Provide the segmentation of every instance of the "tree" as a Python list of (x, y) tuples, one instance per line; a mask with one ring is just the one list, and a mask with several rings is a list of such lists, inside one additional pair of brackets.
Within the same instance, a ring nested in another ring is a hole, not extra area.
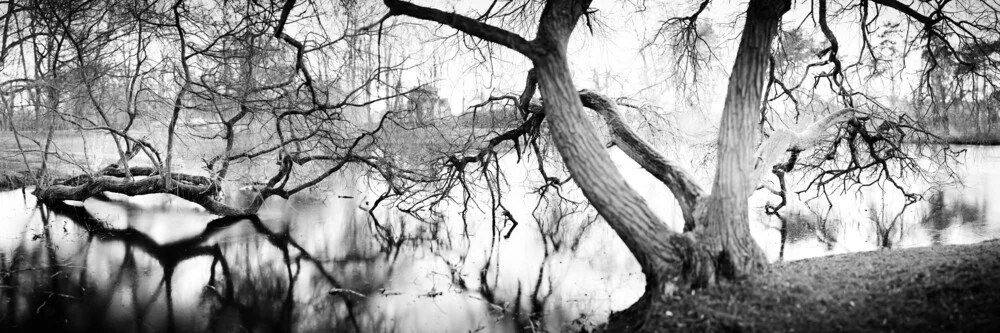
[[(386, 0), (390, 16), (407, 16), (446, 25), (472, 36), (509, 48), (531, 59), (544, 102), (544, 110), (552, 138), (572, 176), (590, 202), (627, 245), (642, 267), (647, 283), (645, 296), (617, 318), (622, 322), (641, 323), (649, 304), (675, 292), (744, 277), (761, 269), (767, 263), (748, 230), (747, 198), (755, 189), (762, 175), (774, 168), (780, 179), (795, 166), (799, 153), (814, 148), (830, 136), (827, 130), (836, 129), (839, 135), (824, 153), (833, 157), (842, 143), (850, 149), (848, 167), (818, 176), (815, 181), (824, 186), (834, 179), (847, 179), (861, 185), (860, 171), (874, 167), (876, 178), (904, 188), (895, 181), (890, 163), (900, 162), (905, 172), (913, 157), (903, 157), (901, 136), (891, 131), (903, 129), (925, 139), (931, 134), (906, 118), (880, 118), (877, 113), (858, 110), (869, 97), (848, 86), (838, 41), (828, 22), (827, 1), (818, 1), (814, 16), (829, 45), (816, 56), (827, 59), (807, 67), (831, 66), (827, 72), (814, 76), (817, 84), (823, 79), (847, 107), (816, 122), (801, 132), (778, 130), (755, 151), (759, 135), (757, 125), (767, 122), (761, 111), (762, 98), (770, 95), (772, 86), (781, 87), (774, 100), (785, 94), (797, 104), (793, 93), (801, 84), (790, 89), (773, 71), (771, 47), (791, 0), (750, 0), (745, 21), (730, 78), (720, 126), (718, 145), (718, 161), (712, 191), (705, 195), (689, 178), (640, 140), (633, 138), (615, 120), (614, 103), (578, 93), (569, 75), (567, 43), (580, 18), (593, 14), (589, 1), (547, 0), (538, 19), (536, 37), (531, 41), (511, 32), (483, 22), (493, 8), (477, 19), (404, 2)], [(585, 119), (581, 98), (604, 115), (622, 149), (673, 190), (687, 217), (694, 222), (693, 230), (681, 234), (669, 229), (650, 212), (644, 201), (624, 181), (601, 146), (594, 129)], [(923, 38), (951, 43), (940, 32), (945, 29), (960, 29), (970, 23), (944, 14), (949, 1), (927, 4), (937, 9), (928, 15), (894, 0), (879, 0), (846, 7), (860, 12), (863, 24), (864, 47), (877, 60), (868, 40), (871, 30), (870, 10), (888, 7), (900, 12), (904, 20), (923, 26)], [(709, 1), (705, 0), (695, 14), (683, 20), (665, 21), (664, 25), (685, 24), (692, 30)], [(959, 41), (977, 37), (968, 30), (962, 31)], [(533, 94), (533, 79), (530, 75), (524, 95)], [(939, 157), (952, 157), (945, 147)], [(976, 26), (987, 31), (993, 26)], [(784, 197), (784, 189), (775, 192)]]
[[(856, 77), (879, 78), (884, 55), (873, 47), (879, 19), (901, 21), (917, 32), (905, 44), (943, 45), (948, 48), (983, 40), (982, 34), (997, 34), (992, 8), (965, 1), (933, 1), (909, 6), (894, 0), (871, 0), (830, 9), (827, 0), (810, 2), (809, 16), (825, 40), (814, 61), (799, 70), (775, 69), (793, 63), (773, 48), (792, 0), (750, 0), (747, 6), (722, 109), (713, 184), (705, 187), (625, 124), (617, 102), (599, 92), (578, 89), (571, 78), (569, 42), (578, 25), (592, 29), (599, 16), (588, 0), (551, 0), (543, 2), (491, 2), (485, 12), (467, 16), (397, 0), (383, 0), (383, 7), (356, 2), (335, 3), (337, 16), (348, 23), (343, 30), (314, 37), (291, 28), (310, 18), (322, 18), (320, 5), (292, 0), (270, 5), (252, 2), (241, 7), (225, 1), (196, 4), (179, 0), (168, 8), (154, 6), (130, 8), (135, 24), (157, 29), (158, 41), (177, 53), (167, 56), (172, 84), (158, 94), (166, 107), (156, 111), (169, 120), (163, 159), (153, 145), (110, 125), (85, 128), (111, 133), (138, 148), (119, 147), (120, 163), (39, 187), (34, 194), (44, 201), (83, 200), (104, 190), (126, 194), (173, 193), (220, 215), (237, 216), (255, 212), (259, 204), (234, 208), (219, 201), (220, 183), (229, 178), (230, 163), (254, 164), (267, 157), (277, 164), (253, 182), (261, 198), (290, 196), (319, 185), (324, 179), (353, 165), (365, 169), (385, 184), (383, 198), (398, 197), (398, 209), (416, 216), (435, 209), (458, 191), (467, 207), (475, 185), (484, 183), (491, 196), (491, 214), (503, 213), (500, 155), (534, 153), (543, 162), (546, 140), (554, 145), (571, 178), (564, 179), (538, 162), (545, 188), (561, 186), (572, 180), (636, 258), (646, 278), (646, 292), (634, 306), (612, 318), (611, 327), (656, 330), (655, 325), (644, 325), (666, 297), (752, 275), (768, 264), (749, 232), (748, 195), (765, 187), (783, 200), (792, 192), (783, 179), (791, 171), (814, 174), (806, 186), (822, 193), (889, 184), (918, 200), (899, 180), (928, 175), (918, 161), (926, 157), (944, 166), (956, 156), (946, 148), (925, 146), (937, 137), (912, 118), (881, 104), (870, 91), (858, 87)], [(368, 123), (344, 114), (413, 93), (413, 100), (438, 102), (422, 86), (404, 92), (398, 75), (407, 61), (385, 64), (380, 41), (409, 27), (392, 19), (401, 15), (454, 28), (463, 42), (489, 58), (497, 45), (520, 54), (531, 63), (521, 93), (489, 97), (481, 106), (504, 103), (518, 111), (515, 117), (501, 116), (501, 125), (484, 130), (460, 119), (432, 119), (420, 101), (405, 106), (413, 110), (388, 110)], [(611, 142), (669, 187), (684, 214), (685, 230), (670, 230), (616, 169), (585, 109), (593, 110), (609, 129)], [(663, 21), (661, 29), (679, 29), (672, 46), (692, 72), (702, 68), (705, 42), (697, 22), (712, 2), (702, 0), (693, 15)], [(225, 151), (204, 160), (210, 176), (182, 174), (172, 168), (177, 142), (184, 136), (224, 140)], [(851, 64), (827, 17), (859, 14), (861, 56)], [(184, 128), (182, 119), (193, 111), (210, 113), (219, 130), (206, 133)], [(801, 112), (817, 119), (800, 130), (774, 127), (780, 118), (798, 119)], [(263, 129), (254, 145), (239, 147), (241, 128)], [(133, 150), (145, 152), (153, 167), (127, 167)], [(315, 67), (345, 68), (346, 78), (328, 78), (315, 75)], [(961, 51), (930, 54), (964, 62)], [(215, 73), (212, 68), (233, 63), (235, 73)], [(772, 174), (778, 178), (779, 188), (760, 183)], [(235, 14), (231, 17), (196, 14), (200, 11)], [(339, 59), (320, 67), (316, 58)], [(87, 53), (78, 48), (73, 56), (84, 60)], [(528, 40), (517, 30), (535, 32)], [(92, 10), (119, 8), (109, 3)], [(96, 110), (102, 101), (90, 98)], [(768, 207), (775, 214), (783, 204)], [(69, 28), (59, 32), (73, 37)]]

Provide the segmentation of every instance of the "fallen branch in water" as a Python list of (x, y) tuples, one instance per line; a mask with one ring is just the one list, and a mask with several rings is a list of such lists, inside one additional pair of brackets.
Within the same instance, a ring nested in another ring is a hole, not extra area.
[[(68, 200), (75, 201), (83, 201), (91, 197), (97, 196), (105, 192), (117, 193), (131, 196), (162, 193), (171, 194), (192, 202), (201, 206), (211, 213), (222, 216), (235, 216), (253, 214), (259, 207), (255, 205), (245, 209), (235, 208), (222, 203), (217, 200), (220, 189), (220, 184), (206, 177), (177, 173), (173, 173), (168, 175), (160, 174), (158, 170), (148, 167), (131, 167), (127, 169), (110, 166), (93, 175), (81, 175), (57, 181), (50, 185), (39, 185), (33, 193), (41, 203), (54, 203)], [(171, 182), (168, 189), (167, 180)]]

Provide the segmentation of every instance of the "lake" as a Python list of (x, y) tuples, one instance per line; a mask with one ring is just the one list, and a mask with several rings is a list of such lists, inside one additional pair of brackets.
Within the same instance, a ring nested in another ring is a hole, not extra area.
[[(510, 188), (503, 199), (512, 219), (500, 216), (492, 224), (493, 210), (471, 209), (465, 214), (458, 203), (445, 206), (438, 221), (418, 220), (383, 204), (368, 212), (380, 191), (357, 172), (336, 176), (322, 190), (265, 202), (257, 220), (222, 221), (195, 205), (170, 195), (123, 196), (112, 194), (56, 207), (39, 207), (27, 189), (0, 193), (0, 327), (12, 331), (125, 331), (146, 332), (243, 331), (508, 332), (531, 331), (532, 324), (553, 331), (588, 329), (605, 320), (611, 311), (624, 309), (642, 294), (644, 280), (637, 264), (611, 230), (590, 211), (567, 203), (537, 205), (523, 184), (533, 162), (515, 164), (511, 156), (503, 158)], [(1000, 237), (999, 197), (989, 192), (1000, 185), (1000, 149), (992, 147), (965, 147), (968, 151), (958, 171), (965, 183), (935, 188), (913, 183), (916, 188), (926, 187), (925, 199), (902, 210), (903, 195), (876, 187), (834, 196), (824, 205), (806, 195), (796, 197), (784, 211), (789, 238), (781, 257), (780, 221), (763, 213), (763, 204), (774, 197), (760, 191), (751, 198), (752, 232), (772, 262), (886, 248), (972, 243)], [(681, 217), (665, 187), (616, 150), (613, 156), (634, 187), (647, 198), (655, 212), (677, 229)], [(229, 203), (248, 199), (237, 184), (227, 184)], [(566, 190), (567, 197), (580, 199), (579, 191)]]

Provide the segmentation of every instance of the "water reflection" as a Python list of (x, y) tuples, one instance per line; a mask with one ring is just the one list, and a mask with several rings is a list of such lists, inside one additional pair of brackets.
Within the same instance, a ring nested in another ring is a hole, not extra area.
[[(0, 331), (244, 332), (297, 332), (320, 331), (357, 332), (493, 332), (580, 331), (603, 321), (611, 310), (624, 308), (641, 294), (643, 286), (639, 268), (612, 231), (589, 210), (565, 201), (547, 200), (505, 205), (508, 210), (467, 215), (468, 223), (428, 223), (391, 209), (383, 196), (359, 194), (344, 190), (265, 202), (259, 215), (216, 218), (195, 205), (168, 195), (129, 197), (110, 194), (75, 204), (36, 206), (33, 198), (19, 191), (0, 193)], [(1000, 164), (1000, 157), (984, 153), (965, 167), (966, 186), (940, 188), (927, 192), (926, 200), (908, 206), (896, 195), (878, 192), (845, 194), (826, 204), (818, 201), (792, 203), (787, 212), (785, 260), (882, 248), (975, 242), (1000, 236), (1000, 217), (990, 209), (1000, 197), (989, 196), (1000, 177), (990, 166)], [(775, 223), (760, 215), (753, 223), (755, 236), (773, 260), (778, 260), (780, 241)], [(644, 174), (630, 171), (629, 180), (649, 198), (669, 198), (669, 191)], [(657, 203), (658, 214), (680, 226), (679, 212)], [(530, 188), (513, 186), (507, 198), (527, 198)], [(513, 184), (528, 176), (513, 166), (508, 176)], [(249, 200), (239, 188), (233, 186), (231, 200)], [(503, 217), (497, 224), (489, 222), (493, 213)], [(458, 208), (442, 219), (457, 219)], [(346, 180), (343, 188), (362, 188)], [(578, 199), (578, 194), (560, 193)]]
[[(818, 199), (810, 192), (791, 199), (786, 211), (787, 245), (783, 260), (793, 260), (831, 254), (894, 248), (973, 243), (1000, 237), (1000, 217), (989, 208), (1000, 203), (1000, 196), (991, 195), (992, 189), (1000, 187), (1000, 170), (994, 167), (1000, 163), (1000, 150), (990, 147), (966, 147), (969, 151), (963, 164), (957, 168), (962, 181), (958, 184), (928, 184), (915, 182), (908, 185), (924, 197), (919, 201), (910, 201), (902, 194), (888, 186), (883, 189), (875, 187), (856, 192), (840, 193)], [(758, 213), (758, 224), (755, 234), (758, 241), (773, 260), (780, 260), (780, 220)], [(760, 206), (766, 197), (756, 194), (750, 201)]]
[[(33, 210), (41, 224), (40, 234), (25, 228), (25, 236), (12, 251), (3, 251), (3, 284), (4, 289), (2, 326), (19, 331), (102, 331), (112, 329), (130, 331), (293, 331), (301, 321), (296, 316), (306, 311), (314, 318), (329, 318), (323, 325), (330, 328), (357, 325), (350, 310), (354, 307), (356, 292), (344, 288), (338, 281), (348, 277), (363, 281), (374, 289), (380, 281), (369, 273), (360, 279), (349, 275), (359, 270), (348, 268), (332, 272), (330, 268), (342, 264), (323, 262), (297, 243), (287, 232), (274, 232), (255, 215), (216, 218), (204, 223), (200, 232), (190, 232), (191, 214), (207, 220), (207, 214), (160, 206), (159, 214), (174, 219), (139, 218), (139, 213), (157, 215), (157, 209), (122, 200), (109, 201), (106, 197), (83, 205), (55, 204), (40, 206)], [(124, 210), (126, 219), (98, 219), (87, 206)], [(297, 310), (302, 292), (325, 306)], [(173, 231), (149, 233), (142, 227), (165, 225)], [(304, 266), (308, 266), (309, 275), (303, 275)], [(348, 290), (346, 294), (327, 290)], [(157, 223), (139, 223), (151, 219)]]
[[(555, 231), (574, 226), (572, 219), (542, 211), (547, 229), (533, 229), (523, 225), (520, 230), (538, 232), (547, 245), (543, 261), (562, 259), (537, 269), (533, 285), (514, 288), (507, 285), (511, 264), (524, 265), (501, 257), (499, 245), (488, 255), (479, 258), (468, 241), (458, 257), (447, 245), (433, 240), (441, 231), (392, 214), (381, 214), (377, 228), (371, 211), (357, 208), (351, 200), (294, 201), (271, 203), (260, 217), (251, 215), (215, 218), (182, 201), (163, 203), (164, 196), (95, 198), (80, 204), (31, 205), (30, 196), (25, 199), (24, 226), (4, 225), (12, 230), (24, 230), (22, 235), (7, 238), (0, 251), (3, 274), (0, 325), (9, 331), (243, 332), (339, 331), (352, 332), (520, 331), (526, 327), (547, 325), (546, 312), (566, 316), (561, 298), (550, 299), (554, 289), (550, 270), (564, 272), (565, 249), (576, 249), (586, 228), (578, 229), (570, 239)], [(482, 267), (470, 276), (466, 267)]]
[(948, 231), (952, 228), (961, 228), (974, 234), (988, 236), (988, 226), (985, 212), (987, 203), (981, 198), (973, 198), (969, 200), (959, 197), (946, 200), (946, 191), (936, 191), (928, 200), (928, 206), (926, 214), (919, 220), (919, 224), (929, 233), (930, 241), (933, 245), (947, 244)]

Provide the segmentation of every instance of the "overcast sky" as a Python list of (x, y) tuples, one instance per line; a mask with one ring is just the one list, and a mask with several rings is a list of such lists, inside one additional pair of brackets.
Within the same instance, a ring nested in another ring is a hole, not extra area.
[[(597, 0), (591, 6), (599, 10), (593, 33), (584, 26), (578, 27), (570, 46), (571, 68), (578, 89), (597, 89), (610, 96), (631, 98), (660, 107), (666, 112), (678, 112), (681, 127), (696, 132), (713, 129), (721, 112), (729, 71), (733, 63), (746, 2), (718, 0), (712, 2), (699, 21), (703, 29), (711, 29), (716, 38), (710, 41), (715, 58), (702, 74), (704, 84), (688, 91), (689, 95), (677, 94), (678, 79), (670, 75), (675, 59), (661, 47), (642, 50), (642, 46), (651, 36), (662, 20), (679, 15), (688, 15), (695, 11), (698, 1), (648, 1), (644, 12), (637, 12), (637, 7), (629, 2)], [(487, 63), (481, 63), (474, 54), (460, 47), (447, 48), (439, 42), (414, 41), (404, 46), (412, 57), (411, 64), (424, 63), (420, 69), (404, 74), (404, 85), (414, 85), (428, 81), (428, 63), (439, 61), (440, 76), (436, 84), (442, 96), (448, 99), (454, 113), (462, 113), (464, 107), (478, 103), (485, 95), (518, 92), (523, 88), (525, 74), (530, 64), (524, 57), (497, 46), (492, 49), (500, 51)], [(846, 65), (858, 58), (860, 46), (858, 16), (853, 12), (829, 19), (841, 45), (840, 53)], [(793, 4), (793, 8), (784, 18), (784, 29), (790, 30), (800, 26), (817, 41), (826, 42), (809, 20), (805, 20), (810, 2)], [(854, 77), (854, 84), (866, 84), (868, 90), (879, 90), (886, 96), (894, 89), (903, 94), (909, 91), (905, 82), (892, 83), (886, 79), (865, 79)], [(490, 5), (488, 0), (475, 0), (450, 4), (430, 3), (435, 8), (469, 14), (475, 9), (481, 12)], [(906, 70), (913, 73), (921, 68), (915, 53), (909, 58)], [(452, 34), (455, 30), (423, 22), (424, 26), (432, 27), (438, 35)], [(883, 21), (889, 21), (900, 17), (890, 10), (883, 9)], [(415, 22), (413, 18), (393, 18), (399, 20)], [(831, 12), (839, 7), (831, 3)]]

